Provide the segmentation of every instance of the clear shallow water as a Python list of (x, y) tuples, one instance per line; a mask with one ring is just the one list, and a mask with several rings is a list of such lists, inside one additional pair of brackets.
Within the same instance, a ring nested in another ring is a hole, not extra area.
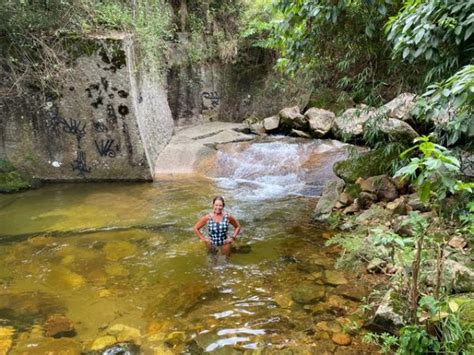
[[(151, 184), (84, 184), (50, 185), (38, 190), (0, 197), (0, 334), (4, 328), (11, 332), (12, 353), (58, 349), (90, 350), (96, 340), (112, 336), (117, 340), (130, 341), (141, 346), (141, 351), (160, 354), (204, 351), (227, 354), (238, 350), (251, 353), (258, 350), (275, 351), (287, 349), (297, 352), (313, 351), (322, 341), (315, 337), (314, 325), (318, 320), (335, 319), (337, 315), (327, 312), (316, 316), (310, 309), (292, 301), (292, 291), (302, 283), (325, 284), (315, 275), (334, 268), (334, 250), (324, 248), (324, 236), (328, 234), (310, 221), (316, 201), (313, 197), (290, 196), (260, 200), (239, 198), (241, 190), (226, 189), (210, 180), (190, 179), (158, 182)], [(192, 232), (192, 226), (198, 218), (210, 210), (210, 201), (215, 194), (224, 194), (229, 211), (238, 218), (244, 228), (239, 244), (252, 246), (249, 254), (234, 253), (227, 265), (221, 259), (217, 265), (210, 264), (202, 244)], [(75, 337), (58, 339), (44, 336), (45, 322), (52, 314), (64, 314), (74, 323)], [(357, 303), (347, 301), (347, 314), (357, 309)], [(336, 288), (327, 286), (326, 299), (336, 292)], [(353, 347), (361, 346), (359, 340), (353, 340)], [(121, 327), (122, 333), (110, 329)]]

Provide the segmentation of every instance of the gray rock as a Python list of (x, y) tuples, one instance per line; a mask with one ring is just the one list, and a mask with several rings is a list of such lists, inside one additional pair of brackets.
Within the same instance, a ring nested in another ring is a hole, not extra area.
[(327, 182), (324, 188), (322, 195), (317, 204), (314, 214), (314, 219), (318, 221), (327, 221), (331, 213), (333, 208), (338, 200), (341, 193), (343, 189), (345, 184), (343, 180), (338, 179)]
[(364, 129), (364, 123), (377, 114), (375, 110), (372, 110), (368, 108), (360, 109), (352, 108), (347, 110), (340, 116), (336, 117), (334, 124), (332, 129), (333, 133), (342, 138), (351, 139), (357, 137), (362, 136)]
[(393, 141), (401, 141), (411, 143), (415, 138), (419, 136), (417, 132), (407, 123), (401, 120), (393, 118), (383, 118), (377, 117), (376, 119), (368, 121), (364, 125), (364, 130), (370, 129), (374, 129), (384, 134), (389, 137)]
[(367, 325), (369, 329), (376, 329), (380, 331), (385, 331), (394, 334), (398, 334), (399, 329), (406, 324), (405, 316), (402, 314), (403, 306), (396, 291), (391, 288), (385, 295), (380, 304), (372, 320)]
[(360, 211), (360, 209), (357, 202), (354, 202), (354, 203), (344, 209), (343, 212), (345, 214), (353, 214)]
[(339, 202), (344, 205), (346, 206), (352, 204), (354, 200), (350, 194), (346, 192), (342, 192), (339, 197)]
[(373, 203), (377, 201), (377, 197), (374, 193), (366, 192), (362, 192), (358, 195), (360, 196), (355, 200), (358, 207), (358, 208), (362, 210), (370, 208), (370, 207)]
[[(456, 261), (448, 259), (444, 261), (442, 279), (442, 285), (451, 293), (461, 293), (474, 292), (474, 271), (462, 264)], [(426, 268), (428, 269), (426, 281), (428, 285), (435, 286), (436, 280), (436, 262), (431, 260), (427, 262)]]
[(356, 223), (361, 224), (369, 224), (373, 222), (377, 222), (378, 224), (382, 223), (386, 221), (390, 218), (391, 214), (391, 213), (380, 206), (376, 204), (374, 204), (367, 210), (363, 212), (358, 216), (356, 218)]
[(399, 216), (393, 220), (392, 227), (394, 232), (401, 236), (408, 237), (413, 237), (414, 233), (412, 227), (409, 225), (405, 224), (405, 222), (408, 218), (408, 216), (402, 216)]
[(280, 122), (280, 118), (277, 114), (276, 116), (272, 116), (268, 117), (263, 120), (263, 124), (265, 131), (270, 132), (268, 131), (273, 131), (279, 128)]
[(461, 151), (459, 155), (459, 158), (461, 165), (460, 169), (463, 174), (468, 177), (474, 177), (474, 154), (470, 152), (466, 151)]
[(309, 109), (308, 109), (304, 115), (309, 123), (309, 127), (310, 131), (314, 136), (318, 137), (322, 137), (328, 133), (331, 129), (334, 123), (336, 117), (334, 113), (330, 111), (314, 107)]
[(294, 301), (300, 304), (311, 304), (316, 302), (324, 298), (325, 294), (325, 289), (323, 286), (310, 283), (301, 283), (292, 291), (291, 296)]
[(401, 196), (393, 201), (389, 202), (386, 207), (387, 209), (388, 210), (395, 214), (402, 215), (404, 215), (408, 212), (406, 200), (404, 196)]
[(289, 129), (306, 130), (308, 126), (308, 122), (304, 115), (301, 114), (298, 106), (293, 106), (295, 107), (290, 107), (282, 109), (279, 113), (279, 116), (281, 120), (281, 125)]
[(397, 188), (394, 182), (386, 175), (378, 175), (380, 176), (375, 176), (364, 179), (360, 178), (355, 182), (361, 187), (362, 191), (368, 192), (376, 194), (379, 200), (387, 202), (395, 200), (399, 196)]
[(388, 117), (397, 119), (405, 121), (412, 118), (411, 112), (415, 105), (415, 101), (416, 95), (409, 93), (402, 93), (391, 101), (384, 105), (382, 108), (384, 110)]

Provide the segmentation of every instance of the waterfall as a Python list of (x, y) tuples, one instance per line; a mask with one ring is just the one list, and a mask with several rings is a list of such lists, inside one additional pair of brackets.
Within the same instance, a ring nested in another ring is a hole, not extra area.
[(218, 150), (216, 168), (210, 174), (218, 183), (221, 188), (234, 190), (235, 197), (245, 200), (260, 200), (283, 197), (291, 195), (314, 196), (319, 196), (326, 181), (335, 177), (332, 168), (333, 163), (346, 157), (346, 145), (337, 141), (325, 140), (315, 140), (304, 142), (297, 139), (281, 138), (275, 141), (255, 143), (239, 143), (227, 144)]

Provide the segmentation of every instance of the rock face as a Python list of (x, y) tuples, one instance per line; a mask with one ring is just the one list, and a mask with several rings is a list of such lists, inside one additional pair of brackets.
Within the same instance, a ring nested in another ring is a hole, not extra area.
[[(453, 260), (448, 260), (444, 261), (442, 280), (443, 285), (450, 293), (463, 293), (474, 292), (474, 271), (464, 265)], [(433, 272), (427, 272), (427, 283), (430, 285), (435, 285), (436, 279), (436, 268), (435, 263), (429, 261), (427, 268)]]
[(171, 138), (173, 123), (164, 88), (157, 77), (147, 73), (137, 73), (134, 69), (133, 39), (124, 33), (106, 38), (100, 37), (81, 39), (71, 45), (77, 53), (88, 53), (75, 58), (73, 68), (60, 84), (62, 89), (57, 99), (51, 99), (44, 104), (34, 94), (19, 98), (4, 98), (0, 104), (4, 108), (2, 129), (0, 133), (0, 155), (9, 159), (14, 165), (38, 178), (47, 180), (122, 179), (151, 180), (155, 157)]
[(264, 129), (268, 132), (269, 131), (277, 130), (279, 128), (280, 122), (280, 118), (277, 114), (276, 116), (272, 116), (268, 117), (263, 120), (263, 125)]
[(364, 123), (368, 121), (372, 117), (375, 115), (375, 111), (366, 109), (352, 108), (347, 110), (340, 116), (336, 117), (333, 128), (334, 134), (342, 138), (348, 139), (362, 136), (364, 129)]
[(314, 214), (314, 219), (318, 221), (326, 221), (329, 217), (331, 213), (333, 208), (337, 202), (345, 184), (342, 180), (334, 180), (328, 182), (325, 186), (322, 195), (317, 204)]
[(309, 123), (309, 128), (311, 133), (316, 137), (322, 137), (330, 131), (334, 123), (335, 118), (335, 114), (333, 112), (318, 108), (315, 107), (308, 109), (304, 115)]
[(397, 119), (405, 121), (412, 118), (411, 112), (415, 105), (415, 101), (416, 95), (409, 93), (402, 93), (394, 99), (383, 106), (382, 109), (387, 115), (388, 117)]
[[(295, 105), (302, 107), (307, 105), (312, 88), (311, 83), (302, 76), (292, 79), (276, 73), (273, 69), (271, 57), (266, 49), (252, 49), (248, 54), (248, 63), (223, 64), (218, 61), (190, 64), (181, 58), (186, 58), (193, 44), (188, 33), (181, 32), (179, 40), (180, 47), (170, 53), (169, 59), (170, 63), (167, 79), (168, 102), (176, 125), (180, 126), (211, 121), (241, 122), (248, 117), (267, 117), (276, 113), (283, 107)], [(205, 40), (202, 41), (203, 48), (206, 52)], [(255, 60), (259, 61), (259, 65), (255, 65)], [(262, 64), (261, 58), (266, 58)], [(279, 85), (275, 86), (276, 81)]]
[[(407, 123), (401, 120), (393, 118), (388, 118), (380, 117), (374, 122), (368, 120), (364, 126), (364, 129), (375, 129), (384, 134), (392, 141), (400, 141), (410, 143), (417, 137), (418, 137), (418, 133)], [(367, 127), (368, 123), (374, 127)]]
[[(35, 92), (28, 93), (22, 97), (0, 97), (0, 107), (4, 108), (0, 133), (0, 158), (9, 160), (20, 170), (40, 179), (51, 180), (123, 180), (152, 180), (158, 156), (170, 140), (175, 127), (212, 120), (240, 122), (248, 116), (265, 117), (276, 112), (286, 105), (306, 106), (310, 92), (310, 83), (305, 80), (285, 78), (273, 72), (271, 60), (254, 68), (250, 66), (242, 73), (242, 63), (235, 65), (219, 63), (190, 65), (179, 61), (182, 53), (171, 53), (169, 74), (167, 78), (148, 72), (137, 63), (134, 39), (127, 33), (115, 33), (107, 36), (99, 35), (74, 40), (70, 45), (71, 55), (72, 68), (58, 85), (62, 88), (56, 98), (48, 98), (47, 102)], [(276, 81), (282, 84), (283, 90), (273, 87)], [(190, 38), (183, 34), (180, 43)]]
[(373, 176), (366, 179), (359, 178), (356, 182), (361, 188), (362, 191), (368, 193), (375, 194), (379, 200), (388, 202), (396, 199), (399, 195), (396, 186), (392, 180), (388, 176), (384, 175), (380, 175), (378, 176)]
[(208, 171), (214, 169), (215, 157), (218, 150), (211, 148), (217, 144), (246, 141), (255, 137), (238, 132), (245, 127), (243, 124), (220, 122), (209, 122), (197, 126), (193, 126), (182, 129), (175, 134), (169, 144), (162, 152), (157, 160), (155, 167), (155, 176), (166, 174), (189, 174), (193, 173), (205, 175)]
[(393, 334), (397, 334), (400, 328), (405, 325), (405, 321), (403, 315), (399, 313), (401, 313), (402, 306), (397, 299), (397, 293), (393, 290), (389, 290), (385, 295), (375, 314), (373, 319), (368, 324), (369, 328), (374, 328), (380, 331), (385, 331)]
[(298, 106), (292, 106), (294, 107), (283, 108), (279, 113), (280, 120), (281, 124), (285, 129), (289, 130), (294, 129), (301, 130), (305, 130), (308, 124), (307, 119), (301, 114)]

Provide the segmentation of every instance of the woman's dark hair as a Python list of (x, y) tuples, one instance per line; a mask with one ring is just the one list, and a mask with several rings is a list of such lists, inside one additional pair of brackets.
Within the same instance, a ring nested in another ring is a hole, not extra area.
[(212, 202), (213, 206), (216, 200), (220, 200), (223, 204), (224, 208), (225, 206), (225, 202), (223, 197), (221, 196), (215, 196)]

